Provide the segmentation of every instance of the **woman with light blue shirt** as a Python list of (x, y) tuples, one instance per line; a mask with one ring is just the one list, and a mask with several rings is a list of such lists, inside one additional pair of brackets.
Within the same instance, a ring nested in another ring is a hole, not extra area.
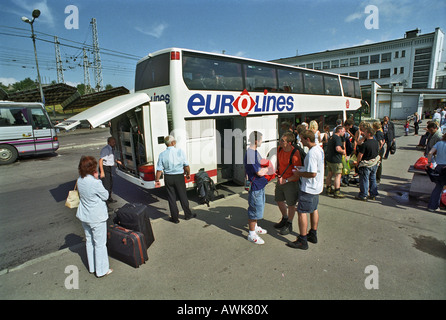
[(446, 178), (446, 134), (443, 134), (442, 139), (436, 143), (428, 153), (428, 166), (430, 166), (432, 162), (432, 158), (435, 154), (435, 160), (436, 164), (435, 171), (441, 175), (439, 181), (435, 182), (435, 186), (431, 194), (430, 200), (428, 206), (428, 210), (433, 212), (440, 206), (441, 195), (446, 182), (445, 180)]
[(76, 216), (81, 221), (85, 232), (87, 257), (89, 266), (89, 273), (95, 273), (98, 278), (110, 274), (113, 270), (109, 268), (109, 262), (106, 244), (107, 236), (107, 226), (106, 222), (108, 218), (108, 212), (105, 200), (109, 198), (109, 193), (104, 187), (101, 180), (98, 179), (97, 162), (95, 158), (90, 156), (82, 156), (78, 168), (80, 176), (77, 181), (77, 185), (80, 201)]

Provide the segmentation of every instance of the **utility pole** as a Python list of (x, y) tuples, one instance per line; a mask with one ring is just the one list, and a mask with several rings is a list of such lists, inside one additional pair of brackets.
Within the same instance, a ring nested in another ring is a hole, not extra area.
[(95, 73), (96, 89), (98, 92), (103, 90), (102, 69), (100, 56), (99, 51), (98, 34), (97, 30), (96, 19), (92, 18), (91, 22), (92, 26), (93, 38), (93, 43), (94, 63)]
[(62, 62), (61, 57), (58, 38), (57, 36), (54, 36), (55, 48), (56, 61), (57, 77), (57, 83), (64, 83), (64, 79)]

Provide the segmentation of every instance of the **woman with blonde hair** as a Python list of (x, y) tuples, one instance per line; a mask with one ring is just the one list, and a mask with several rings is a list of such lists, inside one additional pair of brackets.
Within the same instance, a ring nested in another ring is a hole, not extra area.
[(309, 128), (308, 129), (312, 131), (315, 135), (315, 142), (318, 146), (319, 145), (321, 141), (321, 137), (320, 133), (318, 129), (318, 124), (315, 120), (311, 120), (309, 124)]

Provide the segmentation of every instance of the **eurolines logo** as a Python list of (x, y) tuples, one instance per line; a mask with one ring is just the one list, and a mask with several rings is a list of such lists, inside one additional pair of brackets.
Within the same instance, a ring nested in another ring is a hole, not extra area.
[(275, 112), (292, 111), (294, 107), (294, 100), (292, 96), (285, 97), (285, 96), (268, 95), (268, 90), (264, 91), (263, 96), (259, 94), (252, 97), (246, 89), (235, 99), (233, 95), (226, 95), (222, 94), (214, 95), (209, 94), (205, 96), (199, 93), (197, 93), (191, 96), (188, 101), (188, 111), (193, 115), (204, 115), (227, 114), (235, 113), (234, 108), (241, 116), (245, 117), (250, 113)]

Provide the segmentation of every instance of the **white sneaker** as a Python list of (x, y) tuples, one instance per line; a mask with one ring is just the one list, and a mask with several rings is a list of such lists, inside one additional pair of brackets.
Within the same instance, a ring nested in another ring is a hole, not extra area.
[(255, 232), (258, 234), (267, 234), (267, 230), (264, 229), (259, 226), (256, 226), (255, 228)]
[(248, 235), (248, 239), (249, 241), (254, 243), (257, 244), (264, 244), (264, 240), (261, 238), (256, 234), (254, 236)]

